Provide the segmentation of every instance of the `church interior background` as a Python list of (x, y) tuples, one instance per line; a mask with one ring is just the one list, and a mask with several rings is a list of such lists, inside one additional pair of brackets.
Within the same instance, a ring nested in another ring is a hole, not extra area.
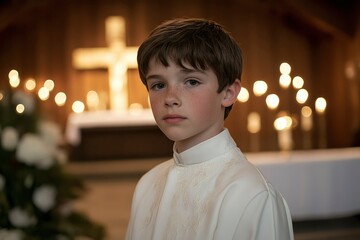
[[(86, 205), (101, 198), (97, 195), (110, 197), (120, 185), (129, 190), (118, 202), (112, 205), (115, 209), (122, 204), (128, 206), (135, 182), (123, 183), (130, 172), (137, 176), (157, 162), (171, 156), (171, 143), (165, 139), (151, 121), (146, 89), (141, 82), (136, 69), (136, 49), (155, 26), (166, 20), (178, 17), (202, 17), (214, 20), (225, 26), (239, 43), (243, 51), (244, 65), (242, 80), (243, 89), (226, 123), (238, 146), (246, 153), (266, 153), (298, 151), (355, 149), (359, 146), (360, 116), (360, 6), (357, 1), (245, 0), (191, 0), (156, 0), (152, 1), (112, 0), (47, 1), (3, 0), (0, 4), (0, 91), (6, 88), (21, 89), (37, 97), (41, 107), (41, 115), (58, 123), (64, 136), (66, 147), (69, 151), (69, 169), (89, 181), (91, 194), (84, 203), (79, 203), (79, 207), (90, 213), (94, 218), (99, 217)], [(112, 211), (105, 212), (118, 220), (100, 219), (116, 230), (110, 230), (109, 239), (124, 235), (115, 229), (119, 221), (126, 227), (128, 210), (120, 217), (112, 216)], [(81, 127), (81, 119), (90, 120), (95, 127)], [(82, 134), (82, 138), (71, 132), (74, 128)], [(99, 183), (99, 178), (106, 183), (109, 191)], [(120, 126), (117, 117), (125, 119)], [(360, 162), (359, 150), (354, 155)]]
[[(228, 5), (217, 1), (204, 2), (200, 1), (180, 3), (176, 1), (160, 1), (150, 4), (145, 1), (78, 1), (74, 3), (67, 1), (60, 6), (56, 0), (45, 3), (35, 2), (30, 4), (19, 3), (3, 9), (1, 25), (1, 85), (8, 84), (8, 72), (13, 69), (18, 70), (22, 81), (32, 78), (36, 80), (36, 92), (47, 79), (53, 79), (55, 86), (48, 99), (42, 102), (43, 112), (57, 120), (65, 128), (68, 115), (73, 111), (72, 106), (75, 101), (82, 101), (85, 105), (88, 91), (96, 91), (100, 100), (98, 108), (109, 109), (109, 75), (107, 67), (101, 66), (85, 69), (76, 66), (73, 59), (74, 51), (80, 48), (109, 48), (106, 37), (106, 19), (110, 16), (122, 16), (125, 20), (125, 46), (139, 46), (151, 29), (166, 19), (185, 16), (208, 17), (224, 25), (234, 36), (242, 47), (244, 54), (244, 70), (242, 84), (249, 92), (249, 100), (245, 103), (237, 103), (226, 125), (234, 133), (237, 144), (246, 151), (251, 151), (250, 142), (251, 137), (247, 124), (247, 119), (252, 112), (260, 114), (261, 119), (259, 133), (259, 151), (277, 150), (276, 131), (273, 125), (278, 113), (284, 111), (295, 120), (293, 127), (294, 149), (302, 149), (304, 132), (301, 126), (301, 108), (308, 105), (312, 110), (313, 126), (311, 130), (312, 142), (311, 148), (318, 148), (319, 130), (318, 124), (319, 116), (315, 110), (315, 100), (321, 96), (327, 100), (325, 115), (327, 148), (351, 146), (359, 126), (359, 52), (358, 27), (355, 10), (347, 1), (341, 5), (302, 3), (283, 1), (277, 3), (270, 1), (229, 1)], [(281, 75), (279, 68), (282, 62), (291, 64), (290, 77), (302, 77), (304, 82), (301, 88), (307, 90), (308, 98), (303, 104), (296, 101), (297, 88), (292, 87), (282, 88), (278, 82)], [(138, 77), (136, 69), (130, 68), (128, 72), (128, 106), (137, 102), (147, 109), (147, 94)], [(258, 97), (253, 92), (253, 84), (260, 79), (268, 84), (266, 93)], [(278, 107), (273, 110), (266, 106), (266, 96), (276, 93), (280, 100)], [(57, 92), (64, 92), (67, 96), (65, 105), (58, 107), (53, 100)], [(94, 109), (87, 104), (85, 110)]]

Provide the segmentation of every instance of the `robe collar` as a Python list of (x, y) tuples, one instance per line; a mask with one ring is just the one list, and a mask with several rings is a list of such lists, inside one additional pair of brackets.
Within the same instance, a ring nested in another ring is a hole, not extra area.
[(173, 157), (177, 165), (188, 165), (199, 164), (211, 160), (228, 152), (233, 148), (236, 147), (236, 144), (232, 138), (228, 130), (229, 129), (225, 129), (217, 135), (194, 146), (180, 153), (176, 152), (175, 147), (175, 143), (173, 150)]

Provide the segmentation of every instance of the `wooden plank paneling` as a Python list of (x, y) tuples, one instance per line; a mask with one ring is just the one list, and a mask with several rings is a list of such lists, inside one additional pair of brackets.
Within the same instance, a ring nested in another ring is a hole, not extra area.
[[(85, 101), (86, 94), (89, 90), (108, 91), (108, 75), (106, 70), (76, 70), (72, 65), (72, 51), (80, 47), (106, 47), (105, 32), (105, 17), (112, 15), (123, 15), (126, 20), (126, 40), (128, 46), (139, 45), (154, 27), (165, 20), (176, 17), (203, 17), (210, 18), (224, 25), (232, 34), (240, 44), (243, 50), (244, 58), (243, 86), (250, 90), (250, 99), (248, 103), (236, 103), (226, 125), (233, 134), (238, 145), (245, 151), (250, 151), (249, 142), (250, 135), (246, 128), (246, 119), (248, 114), (253, 111), (261, 113), (263, 125), (260, 134), (261, 150), (277, 150), (276, 133), (272, 125), (277, 112), (268, 110), (264, 101), (266, 97), (255, 97), (251, 92), (254, 81), (262, 79), (268, 82), (270, 93), (278, 93), (281, 101), (278, 110), (288, 110), (299, 118), (300, 105), (294, 100), (296, 91), (292, 89), (285, 91), (278, 86), (279, 66), (282, 61), (289, 62), (293, 68), (292, 76), (299, 75), (305, 79), (305, 87), (310, 93), (309, 104), (313, 106), (316, 96), (324, 96), (329, 100), (328, 121), (328, 139), (329, 147), (339, 147), (350, 146), (354, 133), (348, 118), (339, 117), (345, 112), (346, 107), (354, 101), (347, 97), (349, 87), (343, 73), (348, 54), (354, 59), (360, 59), (360, 51), (354, 52), (350, 49), (360, 49), (354, 42), (359, 42), (359, 33), (352, 39), (344, 38), (343, 34), (338, 35), (311, 23), (308, 19), (302, 20), (300, 15), (295, 18), (288, 18), (298, 12), (292, 12), (293, 6), (274, 1), (222, 1), (218, 0), (206, 1), (199, 0), (193, 1), (158, 0), (154, 1), (106, 0), (66, 1), (59, 5), (55, 1), (41, 7), (42, 10), (35, 14), (38, 7), (29, 7), (18, 16), (18, 20), (9, 18), (6, 25), (2, 25), (0, 36), (0, 86), (7, 84), (7, 74), (10, 69), (16, 68), (24, 78), (33, 77), (41, 84), (48, 78), (55, 80), (56, 88), (52, 96), (58, 91), (64, 91), (68, 96), (68, 101), (65, 107), (56, 107), (52, 99), (43, 103), (43, 109), (64, 127), (73, 101), (78, 100)], [(130, 104), (135, 101), (147, 106), (147, 91), (140, 81), (136, 71), (129, 71)], [(294, 131), (295, 148), (302, 149), (302, 134), (298, 126)], [(312, 136), (316, 143), (316, 128)]]

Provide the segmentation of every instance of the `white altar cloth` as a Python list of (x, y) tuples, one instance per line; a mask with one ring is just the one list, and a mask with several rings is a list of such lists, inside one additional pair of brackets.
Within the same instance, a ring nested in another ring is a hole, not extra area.
[(139, 110), (130, 110), (126, 112), (104, 111), (100, 111), (77, 113), (72, 113), (68, 116), (65, 132), (66, 141), (72, 145), (78, 145), (81, 141), (81, 129), (84, 128), (109, 127), (118, 127), (141, 126), (156, 126), (156, 122), (150, 109), (143, 109)]
[(289, 206), (293, 220), (321, 219), (325, 218), (349, 216), (360, 213), (360, 148), (346, 148), (342, 149), (332, 149), (301, 151), (294, 151), (286, 153), (278, 152), (246, 153), (248, 160), (256, 165), (267, 178), (282, 194), (286, 200)]
[[(273, 152), (245, 153), (248, 159), (257, 166), (260, 170), (269, 180), (282, 194), (288, 203), (292, 216), (294, 220), (305, 220), (347, 216), (360, 213), (360, 147), (355, 148), (331, 149), (282, 152)], [(67, 123), (65, 135), (68, 142), (73, 145), (77, 145), (81, 140), (80, 128), (106, 127), (157, 126), (150, 109), (146, 109), (140, 111), (123, 113), (107, 111), (91, 112), (86, 112), (79, 114), (70, 114)]]

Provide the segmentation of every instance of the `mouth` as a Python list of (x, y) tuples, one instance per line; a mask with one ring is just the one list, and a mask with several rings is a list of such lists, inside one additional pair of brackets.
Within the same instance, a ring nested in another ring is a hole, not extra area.
[(180, 115), (174, 114), (168, 114), (170, 115), (165, 115), (163, 118), (164, 121), (168, 123), (178, 123), (186, 119), (186, 117)]

